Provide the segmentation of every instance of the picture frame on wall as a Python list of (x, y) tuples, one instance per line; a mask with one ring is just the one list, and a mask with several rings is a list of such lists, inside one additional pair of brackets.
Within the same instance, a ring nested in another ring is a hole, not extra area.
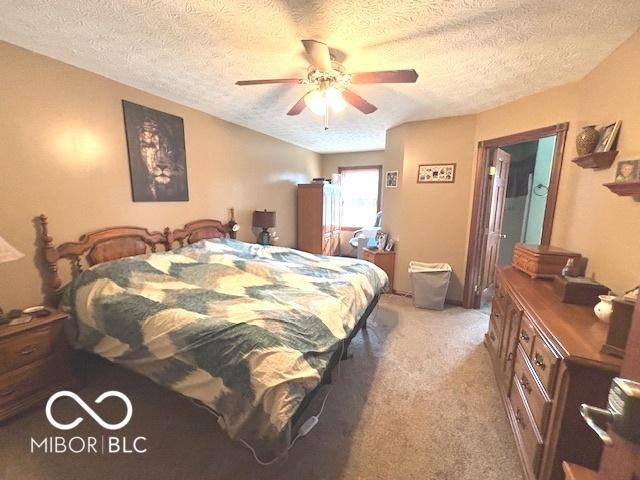
[(188, 190), (184, 128), (183, 119), (174, 115), (122, 100), (127, 143), (133, 201), (139, 202), (189, 201)]
[(455, 179), (456, 163), (448, 163), (446, 164), (422, 164), (418, 165), (417, 183), (454, 183)]
[(595, 152), (609, 152), (613, 146), (615, 142), (619, 132), (621, 124), (621, 121), (617, 121), (617, 122), (607, 125), (601, 128), (600, 133), (600, 138), (595, 150)]
[(397, 188), (398, 186), (398, 172), (399, 171), (396, 170), (392, 171), (387, 171), (385, 175), (385, 187), (388, 188)]
[(619, 161), (616, 166), (615, 182), (619, 183), (634, 182), (640, 180), (640, 160), (628, 160), (624, 161)]

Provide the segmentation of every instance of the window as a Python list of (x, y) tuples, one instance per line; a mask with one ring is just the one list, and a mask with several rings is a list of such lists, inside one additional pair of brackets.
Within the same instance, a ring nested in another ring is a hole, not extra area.
[(342, 222), (343, 228), (360, 228), (374, 225), (377, 214), (380, 208), (380, 196), (381, 178), (382, 166), (366, 166), (364, 167), (339, 167), (338, 171), (342, 174), (342, 197), (343, 201)]

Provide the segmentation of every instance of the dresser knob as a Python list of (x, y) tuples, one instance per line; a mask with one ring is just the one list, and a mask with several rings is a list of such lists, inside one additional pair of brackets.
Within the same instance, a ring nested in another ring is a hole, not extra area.
[(520, 383), (521, 387), (528, 393), (532, 393), (532, 389), (530, 383), (524, 373), (521, 378)]
[(521, 330), (520, 333), (520, 339), (521, 339), (525, 342), (529, 342), (530, 338), (528, 334), (525, 330)]
[(544, 361), (544, 357), (538, 353), (536, 351), (534, 358), (535, 358), (534, 362), (541, 370), (545, 370), (546, 366), (545, 362)]

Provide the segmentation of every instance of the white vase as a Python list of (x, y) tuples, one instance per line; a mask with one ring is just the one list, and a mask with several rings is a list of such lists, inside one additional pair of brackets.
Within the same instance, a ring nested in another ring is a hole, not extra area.
[(600, 302), (594, 307), (594, 311), (599, 320), (603, 322), (608, 324), (613, 309), (613, 305), (612, 300), (616, 297), (612, 295), (599, 295)]

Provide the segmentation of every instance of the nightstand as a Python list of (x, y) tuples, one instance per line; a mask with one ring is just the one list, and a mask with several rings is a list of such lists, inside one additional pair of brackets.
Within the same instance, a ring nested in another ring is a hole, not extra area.
[(385, 271), (389, 279), (389, 288), (393, 288), (395, 257), (395, 251), (374, 250), (365, 248), (363, 250), (363, 259), (376, 265)]
[(68, 317), (64, 312), (50, 308), (47, 316), (33, 318), (30, 322), (19, 325), (0, 325), (0, 422), (41, 403), (57, 391), (74, 388), (76, 383), (71, 364), (71, 351), (64, 335), (63, 326)]

